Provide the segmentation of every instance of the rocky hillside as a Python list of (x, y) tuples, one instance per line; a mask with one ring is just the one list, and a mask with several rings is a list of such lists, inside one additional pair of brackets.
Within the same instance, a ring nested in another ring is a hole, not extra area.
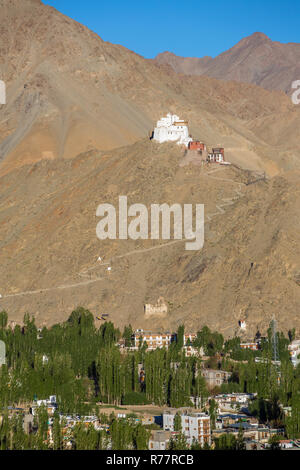
[[(130, 322), (136, 327), (171, 329), (183, 321), (191, 331), (205, 324), (231, 335), (237, 328), (239, 317), (245, 317), (250, 331), (266, 328), (273, 314), (277, 316), (281, 328), (300, 327), (298, 312), (300, 307), (299, 224), (299, 173), (288, 174), (250, 184), (258, 178), (254, 174), (232, 167), (184, 165), (185, 157), (181, 149), (175, 144), (156, 144), (145, 139), (136, 144), (107, 152), (89, 152), (70, 160), (43, 161), (16, 169), (0, 179), (0, 222), (1, 232), (0, 253), (1, 307), (8, 311), (12, 320), (21, 321), (25, 312), (35, 313), (39, 324), (55, 322), (66, 318), (75, 306), (84, 305), (96, 314), (106, 312), (120, 326)], [(128, 196), (128, 203), (144, 203), (149, 209), (151, 203), (204, 203), (206, 219), (204, 248), (200, 251), (186, 251), (182, 241), (172, 243), (162, 240), (113, 240), (99, 241), (96, 236), (96, 209), (99, 203), (108, 202), (118, 207), (119, 194)], [(155, 303), (161, 295), (169, 307), (167, 317), (147, 320), (144, 315), (144, 303)], [(100, 255), (103, 263), (96, 261)]]
[[(120, 46), (107, 43), (83, 26), (36, 0), (0, 0), (0, 72), (7, 85), (7, 104), (0, 107), (0, 295), (0, 308), (6, 308), (11, 320), (21, 321), (25, 312), (34, 314), (39, 324), (56, 322), (67, 318), (74, 307), (82, 304), (96, 314), (106, 312), (119, 327), (129, 322), (136, 327), (172, 329), (182, 322), (192, 331), (205, 324), (229, 334), (235, 333), (240, 315), (246, 318), (250, 333), (266, 326), (274, 313), (281, 328), (300, 327), (299, 320), (299, 179), (300, 145), (297, 130), (300, 124), (300, 107), (294, 106), (283, 92), (266, 90), (256, 85), (222, 81), (211, 77), (178, 75), (170, 66), (160, 66)], [(117, 204), (119, 195), (127, 195), (130, 203), (201, 203), (205, 204), (206, 223), (204, 249), (198, 252), (186, 252), (183, 242), (129, 240), (100, 242), (96, 236), (96, 207), (103, 202)], [(187, 119), (193, 136), (203, 140), (210, 146), (224, 145), (227, 159), (235, 165), (228, 167), (200, 166), (177, 145), (157, 144), (148, 137), (156, 120), (169, 111)], [(144, 317), (144, 303), (155, 303), (161, 295), (169, 307), (167, 317), (149, 321)], [(257, 178), (265, 171), (267, 179)]]
[(104, 150), (130, 144), (148, 136), (153, 128), (154, 122), (169, 111), (189, 120), (191, 133), (211, 145), (225, 145), (230, 160), (251, 169), (263, 169), (273, 175), (282, 168), (298, 167), (299, 159), (297, 150), (300, 145), (294, 130), (300, 121), (300, 111), (282, 94), (276, 92), (270, 93), (254, 86), (226, 83), (204, 77), (180, 77), (169, 68), (162, 68), (123, 47), (106, 42), (83, 26), (36, 0), (0, 0), (1, 11), (0, 28), (0, 75), (7, 85), (7, 105), (0, 108), (0, 175), (22, 165), (44, 159), (71, 158), (82, 152), (96, 148)]

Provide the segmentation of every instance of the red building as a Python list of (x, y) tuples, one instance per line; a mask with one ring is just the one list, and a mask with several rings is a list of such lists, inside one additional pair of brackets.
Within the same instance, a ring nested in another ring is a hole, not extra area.
[(191, 141), (193, 142), (189, 142), (188, 146), (189, 150), (204, 151), (206, 150), (206, 146), (203, 142), (197, 141)]

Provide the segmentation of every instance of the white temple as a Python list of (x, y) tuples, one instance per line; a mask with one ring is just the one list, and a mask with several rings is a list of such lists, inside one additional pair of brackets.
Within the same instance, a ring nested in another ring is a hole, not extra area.
[(177, 115), (172, 115), (168, 112), (167, 116), (162, 118), (158, 121), (154, 131), (153, 139), (161, 143), (168, 141), (177, 141), (178, 144), (187, 146), (192, 139), (189, 135), (187, 121), (182, 120), (181, 121)]

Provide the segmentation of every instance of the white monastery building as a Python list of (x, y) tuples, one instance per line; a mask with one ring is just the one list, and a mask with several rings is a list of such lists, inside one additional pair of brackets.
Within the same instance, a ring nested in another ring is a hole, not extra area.
[(189, 135), (188, 126), (188, 122), (184, 120), (180, 120), (177, 115), (171, 115), (169, 112), (166, 117), (161, 118), (158, 122), (154, 130), (153, 140), (157, 141), (161, 143), (169, 141), (176, 141), (180, 145), (184, 145), (187, 147), (189, 143), (193, 140)]

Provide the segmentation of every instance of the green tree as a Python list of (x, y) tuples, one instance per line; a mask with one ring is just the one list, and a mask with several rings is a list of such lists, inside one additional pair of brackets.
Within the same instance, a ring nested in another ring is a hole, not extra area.
[(176, 413), (174, 417), (174, 431), (180, 431), (181, 433), (182, 428), (181, 419), (181, 415), (178, 413)]
[(277, 435), (272, 435), (268, 441), (268, 442), (270, 445), (269, 449), (272, 450), (280, 450), (280, 443), (279, 445), (280, 437)]
[(185, 436), (181, 433), (174, 438), (171, 438), (168, 446), (168, 450), (176, 451), (181, 450), (186, 450), (188, 449), (188, 445)]
[(239, 430), (236, 443), (236, 449), (239, 450), (245, 450), (246, 448), (244, 437), (244, 434), (242, 426), (241, 427), (240, 425)]
[(211, 399), (209, 403), (209, 412), (211, 425), (212, 429), (215, 429), (216, 424), (216, 420), (218, 408), (218, 403), (213, 399)]

